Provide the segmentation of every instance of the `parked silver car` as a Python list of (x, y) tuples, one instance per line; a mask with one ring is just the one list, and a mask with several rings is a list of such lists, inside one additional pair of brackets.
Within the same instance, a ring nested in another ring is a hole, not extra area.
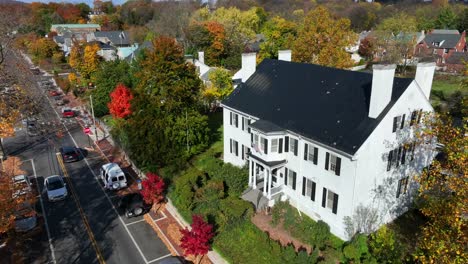
[(52, 202), (57, 201), (63, 200), (67, 197), (68, 193), (67, 191), (66, 184), (63, 180), (62, 176), (57, 175), (53, 175), (46, 178), (44, 182), (45, 190), (46, 191), (48, 200)]

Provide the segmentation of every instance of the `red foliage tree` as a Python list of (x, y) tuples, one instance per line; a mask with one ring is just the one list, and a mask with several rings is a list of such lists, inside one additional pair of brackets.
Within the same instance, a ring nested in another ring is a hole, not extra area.
[(143, 188), (140, 192), (144, 199), (146, 203), (153, 204), (157, 204), (161, 202), (164, 198), (163, 194), (165, 189), (165, 184), (162, 178), (157, 175), (157, 174), (150, 172), (146, 174), (147, 178), (142, 182)]
[(110, 112), (114, 118), (124, 118), (131, 114), (131, 106), (130, 102), (133, 98), (133, 96), (129, 88), (128, 88), (123, 84), (119, 83), (116, 87), (114, 91), (110, 94), (111, 100), (108, 104), (108, 107)]
[(180, 230), (183, 236), (180, 241), (181, 243), (180, 247), (184, 249), (184, 256), (192, 255), (197, 258), (199, 255), (203, 256), (208, 253), (211, 247), (210, 245), (210, 241), (214, 234), (212, 230), (213, 226), (205, 222), (201, 216), (197, 215), (193, 215), (192, 218), (191, 231), (187, 228)]

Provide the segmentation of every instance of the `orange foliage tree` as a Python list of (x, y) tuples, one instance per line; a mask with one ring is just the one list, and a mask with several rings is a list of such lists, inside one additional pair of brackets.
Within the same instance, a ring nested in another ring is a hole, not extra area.
[(98, 69), (99, 64), (101, 60), (101, 58), (97, 53), (100, 49), (98, 45), (97, 44), (93, 44), (91, 45), (86, 45), (84, 49), (83, 60), (80, 68), (80, 72), (82, 77), (87, 80), (90, 80)]
[(439, 144), (439, 158), (435, 159), (429, 169), (425, 170), (418, 179), (420, 186), (421, 211), (429, 220), (422, 230), (421, 234), (418, 238), (418, 250), (415, 255), (419, 262), (424, 263), (468, 263), (468, 253), (467, 249), (468, 239), (467, 217), (468, 213), (468, 153), (466, 147), (468, 146), (466, 118), (463, 123), (464, 127), (455, 127), (447, 114), (428, 118), (427, 123), (428, 128), (423, 130), (419, 135), (421, 142), (430, 142), (436, 139)]
[(115, 119), (116, 118), (124, 118), (131, 114), (131, 103), (130, 103), (133, 98), (133, 96), (129, 88), (128, 88), (123, 84), (119, 83), (116, 87), (114, 91), (110, 94), (111, 100), (108, 105), (109, 111)]

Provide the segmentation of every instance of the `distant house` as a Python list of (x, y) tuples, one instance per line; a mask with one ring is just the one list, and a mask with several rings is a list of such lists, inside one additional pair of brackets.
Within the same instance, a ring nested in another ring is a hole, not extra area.
[(130, 40), (129, 33), (125, 31), (98, 31), (87, 34), (87, 42), (97, 41), (106, 45), (103, 47), (111, 46), (115, 49), (114, 56), (107, 57), (106, 60), (111, 60), (115, 59), (115, 56), (119, 57), (120, 59), (124, 59), (133, 53), (138, 47), (137, 43), (132, 45)]
[(51, 32), (55, 32), (59, 35), (62, 35), (67, 32), (78, 34), (82, 33), (86, 33), (95, 32), (99, 30), (101, 30), (101, 26), (98, 24), (53, 24), (51, 27)]
[(464, 31), (460, 34), (458, 30), (444, 30), (436, 29), (426, 35), (424, 39), (418, 43), (417, 50), (416, 54), (420, 57), (434, 57), (438, 66), (441, 67), (445, 66), (446, 60), (450, 57), (455, 53), (463, 53), (467, 50), (465, 37), (467, 33)]
[(276, 201), (287, 200), (300, 211), (316, 220), (322, 220), (328, 224), (332, 233), (343, 239), (350, 239), (343, 219), (347, 216), (353, 216), (360, 207), (377, 214), (378, 218), (375, 228), (391, 221), (408, 210), (412, 200), (412, 196), (418, 189), (417, 183), (413, 178), (431, 163), (435, 153), (428, 149), (426, 144), (417, 144), (414, 133), (423, 111), (434, 112), (429, 100), (436, 63), (419, 63), (414, 78), (395, 78), (395, 65), (374, 65), (373, 74), (329, 68), (317, 65), (279, 60), (265, 59), (247, 75), (237, 76), (243, 80), (234, 91), (222, 102), (223, 112), (224, 161), (240, 167), (248, 166), (248, 188), (242, 197), (251, 202), (259, 209), (275, 205)]
[(361, 61), (362, 57), (358, 53), (361, 42), (363, 40), (370, 35), (371, 31), (362, 31), (358, 36), (358, 40), (352, 45), (344, 49), (351, 55), (351, 59), (356, 63), (358, 63)]

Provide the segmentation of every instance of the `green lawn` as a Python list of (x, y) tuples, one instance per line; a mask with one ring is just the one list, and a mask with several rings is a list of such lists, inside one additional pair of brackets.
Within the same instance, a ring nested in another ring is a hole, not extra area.
[(433, 84), (432, 91), (438, 91), (443, 92), (446, 97), (456, 91), (461, 90), (461, 88), (460, 84), (463, 79), (468, 77), (458, 76), (452, 76), (436, 75), (434, 78)]

